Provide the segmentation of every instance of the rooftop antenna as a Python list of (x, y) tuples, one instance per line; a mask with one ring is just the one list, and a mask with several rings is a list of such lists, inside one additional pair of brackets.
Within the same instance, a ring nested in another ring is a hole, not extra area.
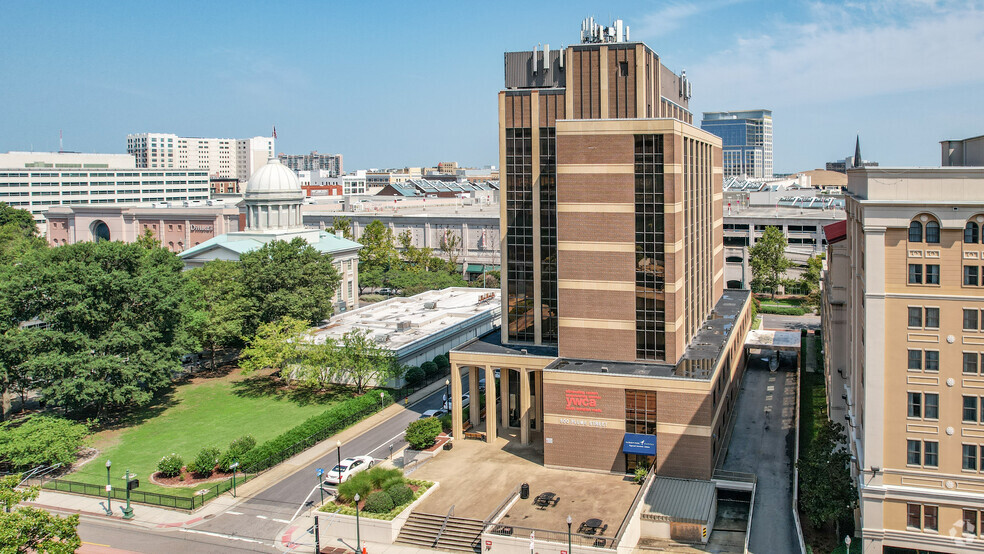
[(59, 151), (60, 153), (64, 152), (63, 145), (63, 133), (61, 129), (59, 131)]

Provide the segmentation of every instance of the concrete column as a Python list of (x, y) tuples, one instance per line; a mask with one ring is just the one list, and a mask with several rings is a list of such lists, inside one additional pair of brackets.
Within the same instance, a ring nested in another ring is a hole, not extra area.
[(481, 423), (481, 417), (480, 398), (481, 394), (479, 388), (479, 368), (476, 366), (469, 366), (469, 380), (470, 402), (470, 421), (474, 427)]
[(500, 387), (502, 390), (502, 402), (500, 410), (501, 416), (500, 420), (503, 428), (509, 428), (509, 404), (508, 400), (510, 372), (507, 368), (500, 368)]
[(520, 369), (520, 385), (519, 389), (521, 422), (520, 425), (520, 438), (521, 444), (526, 445), (530, 444), (530, 390), (529, 371), (525, 368)]
[(452, 429), (453, 437), (457, 440), (461, 440), (464, 438), (463, 431), (462, 382), (461, 381), (461, 371), (457, 363), (451, 363), (451, 380), (452, 410)]
[(486, 431), (487, 435), (486, 439), (489, 444), (494, 443), (497, 436), (497, 421), (495, 410), (495, 403), (497, 395), (494, 374), (494, 368), (487, 364), (485, 367), (486, 391)]

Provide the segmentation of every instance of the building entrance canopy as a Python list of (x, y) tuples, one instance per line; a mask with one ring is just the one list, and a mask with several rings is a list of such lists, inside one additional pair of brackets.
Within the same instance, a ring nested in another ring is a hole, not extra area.
[(637, 454), (651, 456), (656, 456), (656, 435), (647, 435), (643, 434), (625, 433), (623, 441), (623, 452), (629, 454)]

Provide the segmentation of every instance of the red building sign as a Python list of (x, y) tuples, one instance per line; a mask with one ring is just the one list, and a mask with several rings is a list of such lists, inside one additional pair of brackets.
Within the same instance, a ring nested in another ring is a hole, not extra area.
[(570, 411), (589, 412), (602, 412), (601, 408), (598, 406), (600, 399), (599, 393), (593, 391), (573, 390), (565, 390), (566, 410)]

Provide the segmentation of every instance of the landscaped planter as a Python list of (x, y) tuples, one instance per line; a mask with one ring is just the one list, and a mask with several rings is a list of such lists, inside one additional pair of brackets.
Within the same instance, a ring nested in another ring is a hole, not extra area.
[(403, 458), (404, 463), (402, 467), (406, 468), (411, 462), (424, 460), (432, 458), (441, 452), (445, 444), (452, 441), (452, 438), (445, 433), (441, 433), (437, 438), (434, 445), (424, 450), (415, 450), (408, 448), (404, 449)]
[[(359, 535), (363, 541), (391, 544), (395, 541), (402, 527), (406, 522), (413, 510), (438, 487), (440, 483), (435, 482), (421, 495), (391, 519), (380, 519), (381, 515), (389, 518), (389, 514), (374, 514), (363, 511), (358, 515)], [(335, 514), (330, 513), (338, 508), (332, 504), (327, 504), (325, 508), (328, 512), (317, 510), (315, 514), (319, 521), (320, 532), (331, 536), (353, 541), (357, 538), (356, 527), (356, 516), (341, 513)]]

